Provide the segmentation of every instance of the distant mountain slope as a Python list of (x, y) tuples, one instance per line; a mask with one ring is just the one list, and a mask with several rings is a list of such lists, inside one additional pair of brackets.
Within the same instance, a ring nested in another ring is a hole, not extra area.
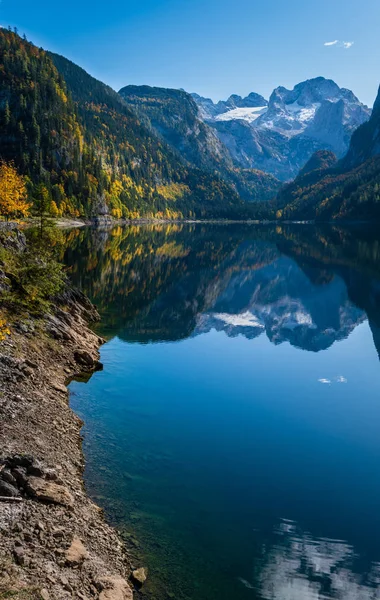
[(219, 140), (214, 130), (212, 129), (199, 118), (197, 105), (191, 96), (182, 90), (170, 89), (146, 86), (138, 86), (130, 85), (121, 89), (119, 93), (126, 103), (134, 108), (142, 119), (146, 120), (170, 145), (176, 149), (189, 164), (196, 164), (200, 168), (211, 170), (218, 170), (222, 164), (232, 169), (232, 163), (228, 151)]
[(212, 101), (193, 95), (205, 120), (215, 129), (219, 138), (227, 147), (236, 162), (246, 168), (257, 168), (271, 173), (284, 180), (294, 177), (316, 150), (327, 149), (342, 157), (347, 152), (352, 132), (369, 118), (371, 111), (357, 99), (351, 91), (340, 87), (334, 81), (319, 77), (297, 84), (292, 91), (280, 86), (274, 90), (269, 101), (255, 107), (246, 99), (242, 99), (238, 108), (224, 106), (222, 110), (217, 109), (222, 103), (213, 105)]
[(153, 216), (158, 217), (238, 217), (245, 206), (231, 186), (212, 173), (184, 165), (175, 152), (143, 124), (116, 92), (87, 74), (84, 70), (62, 57), (46, 52), (10, 31), (0, 28), (0, 159), (14, 162), (22, 174), (27, 176), (30, 199), (34, 199), (37, 185), (43, 185), (55, 203), (57, 214), (74, 215), (94, 215), (110, 213), (117, 217)]
[(351, 168), (359, 165), (369, 159), (380, 154), (380, 87), (373, 109), (371, 119), (356, 130), (352, 136), (348, 152), (342, 163), (345, 168)]
[(332, 152), (325, 150), (320, 150), (313, 155), (300, 171), (296, 179), (300, 179), (302, 177), (316, 172), (321, 173), (335, 166), (337, 162), (337, 158)]
[[(218, 177), (203, 170), (204, 164), (189, 168), (185, 167), (167, 143), (155, 135), (148, 125), (142, 121), (120, 95), (110, 88), (89, 75), (82, 69), (61, 56), (50, 54), (59, 71), (64, 75), (69, 90), (77, 104), (79, 113), (88, 130), (95, 135), (101, 146), (112, 159), (118, 146), (120, 157), (131, 155), (131, 163), (133, 167), (132, 179), (135, 174), (148, 169), (149, 179), (152, 183), (150, 193), (146, 190), (143, 195), (149, 199), (143, 213), (158, 214), (150, 209), (148, 203), (161, 205), (158, 211), (168, 217), (168, 211), (173, 213), (180, 212), (179, 216), (217, 217), (226, 216), (238, 217), (238, 211), (244, 207), (235, 190), (226, 184)], [(152, 202), (152, 190), (161, 197), (161, 202)], [(115, 169), (121, 170), (120, 158), (116, 158)], [(109, 135), (105, 136), (104, 126)], [(162, 199), (166, 206), (163, 210)], [(99, 120), (99, 111), (102, 116)]]
[(288, 219), (349, 220), (380, 220), (380, 89), (371, 118), (368, 123), (363, 124), (353, 135), (347, 155), (340, 161), (334, 164), (334, 157), (327, 153), (322, 157), (322, 153), (312, 158), (293, 183), (286, 186), (279, 192), (276, 202), (277, 217)]
[[(215, 173), (234, 187), (235, 191), (245, 200), (250, 201), (255, 200), (264, 201), (273, 197), (280, 188), (280, 182), (270, 175), (256, 170), (241, 169), (236, 167), (229, 151), (219, 138), (214, 130), (200, 118), (199, 109), (193, 97), (182, 90), (177, 90), (145, 86), (130, 86), (120, 89), (119, 94), (144, 122), (150, 126), (152, 130), (173, 148), (187, 165), (200, 168), (206, 171)], [(238, 99), (230, 97), (229, 101), (239, 103)]]

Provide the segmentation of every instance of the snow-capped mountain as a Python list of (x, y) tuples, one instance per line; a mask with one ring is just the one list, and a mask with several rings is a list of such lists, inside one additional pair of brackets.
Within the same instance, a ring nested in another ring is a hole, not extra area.
[(224, 115), (231, 111), (240, 108), (245, 109), (266, 107), (269, 102), (260, 95), (253, 92), (244, 98), (235, 94), (231, 95), (226, 101), (220, 101), (216, 104), (209, 98), (205, 98), (195, 93), (191, 94), (198, 105), (201, 117), (206, 120), (211, 120), (215, 118), (217, 121), (219, 115)]
[(214, 104), (211, 100), (192, 94), (198, 105), (201, 117), (213, 126), (222, 142), (227, 146), (234, 161), (246, 168), (257, 168), (271, 173), (284, 180), (294, 177), (315, 151), (322, 149), (332, 150), (339, 158), (347, 152), (352, 133), (363, 123), (369, 119), (371, 112), (351, 91), (338, 86), (334, 81), (320, 77), (297, 84), (292, 91), (280, 86), (272, 92), (269, 102), (257, 94), (251, 94), (245, 98), (232, 96), (225, 102)]

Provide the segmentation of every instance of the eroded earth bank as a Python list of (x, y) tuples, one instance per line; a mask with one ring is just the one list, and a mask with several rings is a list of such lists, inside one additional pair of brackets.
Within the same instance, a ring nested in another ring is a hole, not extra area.
[(98, 318), (96, 310), (82, 294), (67, 288), (54, 308), (45, 317), (37, 319), (24, 319), (12, 324), (12, 333), (0, 345), (0, 598), (59, 600), (71, 598), (109, 600), (123, 600), (132, 598), (131, 585), (128, 581), (131, 571), (130, 559), (116, 531), (106, 524), (101, 511), (86, 495), (82, 476), (84, 464), (81, 443), (81, 421), (70, 409), (66, 384), (74, 375), (99, 369), (98, 349), (103, 340), (89, 329), (88, 323)]

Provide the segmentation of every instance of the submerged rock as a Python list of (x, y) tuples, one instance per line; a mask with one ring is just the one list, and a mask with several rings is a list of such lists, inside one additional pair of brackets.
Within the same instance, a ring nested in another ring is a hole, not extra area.
[(140, 567), (142, 568), (137, 569), (132, 572), (132, 579), (137, 585), (142, 586), (145, 582), (147, 578), (147, 571), (144, 567)]

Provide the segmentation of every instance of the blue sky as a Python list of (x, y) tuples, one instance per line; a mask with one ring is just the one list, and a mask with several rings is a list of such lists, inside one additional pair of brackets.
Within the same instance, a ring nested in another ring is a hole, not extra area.
[[(49, 2), (45, 0), (0, 0), (0, 24), (15, 26), (36, 44), (63, 54), (117, 90), (126, 84), (145, 84), (186, 89), (211, 97), (215, 100), (227, 98), (231, 93), (245, 94), (254, 91), (268, 97), (273, 88), (279, 85), (290, 87), (303, 80), (320, 75), (334, 79), (339, 85), (352, 89), (362, 101), (372, 105), (380, 82), (380, 0), (368, 0), (360, 3), (356, 0), (238, 0), (66, 0), (62, 2)], [(336, 44), (328, 46), (323, 45), (336, 40)], [(346, 48), (344, 42), (354, 43)]]

